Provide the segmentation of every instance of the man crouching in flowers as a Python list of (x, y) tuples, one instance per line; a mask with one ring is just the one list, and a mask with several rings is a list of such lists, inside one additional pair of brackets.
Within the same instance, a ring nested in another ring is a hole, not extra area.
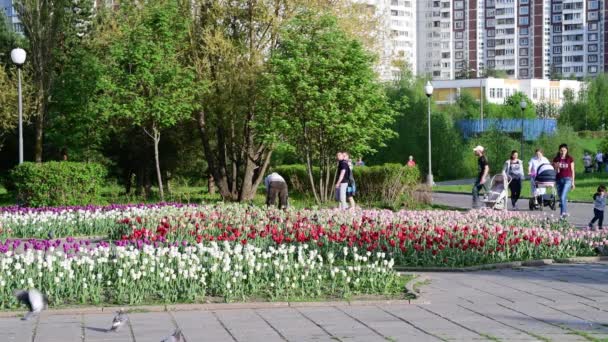
[(288, 188), (287, 184), (285, 180), (282, 176), (275, 172), (273, 172), (265, 178), (266, 196), (266, 202), (267, 206), (274, 206), (277, 196), (279, 197), (279, 209), (286, 209), (288, 206)]

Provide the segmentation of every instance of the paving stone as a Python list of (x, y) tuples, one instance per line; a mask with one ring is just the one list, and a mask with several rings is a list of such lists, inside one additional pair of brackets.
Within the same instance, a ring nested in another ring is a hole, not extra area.
[(232, 337), (212, 312), (208, 311), (183, 311), (181, 312), (175, 312), (171, 313), (175, 319), (178, 325), (189, 339), (193, 341), (203, 340), (210, 341), (233, 341)]
[(408, 322), (426, 333), (443, 339), (454, 340), (484, 340), (483, 336), (465, 329), (449, 321), (416, 306), (394, 306), (382, 306), (381, 308), (390, 313)]
[(318, 325), (322, 327), (333, 336), (341, 340), (356, 341), (367, 341), (371, 342), (376, 341), (386, 341), (385, 338), (347, 315), (343, 312), (333, 307), (313, 307), (309, 308), (298, 308), (300, 312)]
[(81, 342), (83, 337), (82, 320), (82, 316), (68, 315), (49, 316), (42, 313), (36, 331), (35, 342), (72, 342), (70, 341)]
[(259, 309), (255, 311), (261, 316), (273, 327), (277, 330), (289, 341), (334, 341), (331, 336), (304, 316), (294, 308), (285, 308), (283, 309)]
[(24, 321), (20, 320), (20, 317), (15, 317), (13, 318), (5, 318), (0, 320), (0, 341), (17, 341), (15, 342), (24, 341), (31, 341), (32, 337), (36, 324), (36, 320), (28, 321)]
[(172, 320), (172, 318), (167, 312), (153, 312), (149, 313), (135, 313), (129, 314), (129, 318), (136, 341), (159, 341), (163, 338), (173, 333), (176, 328)]
[(254, 310), (248, 309), (244, 310), (219, 310), (214, 313), (220, 321), (237, 341), (263, 341), (267, 342), (278, 341), (285, 341), (278, 332), (274, 330), (272, 326), (268, 325)]
[(364, 323), (368, 328), (373, 329), (382, 335), (388, 340), (399, 341), (410, 341), (414, 340), (419, 341), (440, 341), (439, 339), (431, 335), (425, 333), (417, 329), (411, 325), (389, 314), (375, 306), (365, 306), (363, 307), (348, 307), (342, 308), (346, 313)]

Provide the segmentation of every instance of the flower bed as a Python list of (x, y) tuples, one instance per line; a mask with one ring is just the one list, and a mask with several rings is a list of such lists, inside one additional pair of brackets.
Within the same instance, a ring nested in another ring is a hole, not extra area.
[(356, 252), (355, 248), (343, 250), (350, 258), (347, 266), (344, 259), (339, 263), (331, 253), (324, 257), (315, 249), (305, 244), (262, 248), (238, 243), (181, 244), (143, 243), (139, 248), (128, 242), (120, 242), (115, 245), (103, 243), (94, 246), (85, 242), (37, 240), (26, 242), (29, 246), (19, 253), (14, 252), (23, 242), (11, 240), (3, 242), (4, 248), (0, 254), (0, 308), (19, 307), (12, 293), (14, 289), (35, 287), (48, 294), (52, 305), (75, 304), (133, 304), (159, 302), (169, 303), (184, 302), (201, 302), (210, 297), (218, 297), (227, 301), (252, 298), (267, 300), (286, 300), (330, 297), (334, 298), (362, 294), (403, 296), (404, 290), (397, 274), (392, 269), (393, 263), (385, 253)]

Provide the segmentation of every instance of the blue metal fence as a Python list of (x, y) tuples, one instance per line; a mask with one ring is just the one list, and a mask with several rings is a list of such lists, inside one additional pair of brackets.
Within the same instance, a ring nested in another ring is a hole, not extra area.
[[(528, 141), (534, 140), (538, 138), (543, 134), (554, 134), (557, 129), (557, 121), (554, 119), (523, 119), (523, 125), (524, 139)], [(485, 119), (483, 122), (483, 131), (494, 130), (509, 133), (521, 133), (522, 129), (522, 119)], [(455, 123), (465, 138), (467, 139), (474, 135), (481, 133), (482, 129), (481, 120), (460, 120)]]

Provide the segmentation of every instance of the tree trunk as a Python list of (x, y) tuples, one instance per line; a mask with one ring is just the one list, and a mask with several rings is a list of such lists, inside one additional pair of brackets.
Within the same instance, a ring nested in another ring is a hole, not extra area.
[(230, 199), (231, 195), (226, 178), (221, 178), (220, 166), (217, 162), (212, 149), (207, 128), (205, 110), (201, 110), (195, 113), (203, 146), (203, 151), (208, 164), (208, 169), (210, 174), (213, 178), (215, 185), (217, 186), (221, 196), (225, 199)]
[(213, 195), (216, 193), (216, 189), (213, 175), (211, 174), (209, 174), (208, 177), (208, 193), (212, 195)]
[(159, 189), (159, 193), (161, 201), (164, 201), (164, 190), (160, 166), (159, 155), (159, 149), (158, 149), (160, 138), (160, 133), (156, 126), (157, 125), (153, 125), (153, 133), (152, 137), (154, 142), (154, 147), (155, 159), (157, 178)]
[(42, 162), (43, 146), (43, 141), (44, 119), (45, 106), (44, 104), (45, 100), (41, 98), (40, 111), (36, 117), (35, 128), (35, 141), (34, 158), (35, 162), (40, 163)]

